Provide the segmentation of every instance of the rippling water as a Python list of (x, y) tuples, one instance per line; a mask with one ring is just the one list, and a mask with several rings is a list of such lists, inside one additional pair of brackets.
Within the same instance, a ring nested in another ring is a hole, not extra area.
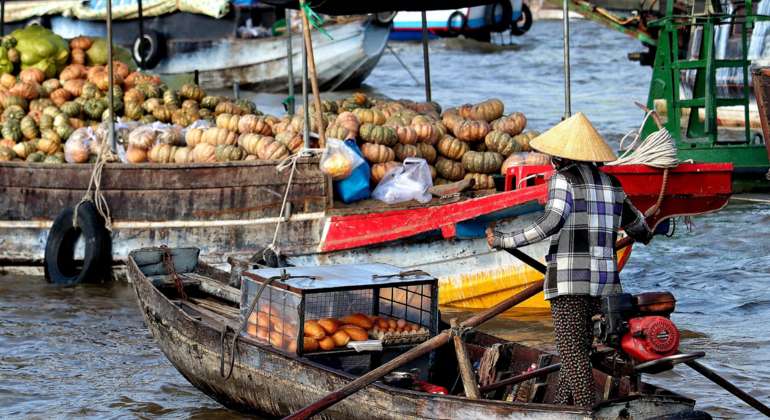
[[(228, 411), (190, 385), (167, 361), (145, 329), (129, 284), (50, 286), (40, 277), (0, 277), (0, 418), (67, 418), (217, 419), (250, 418)], [(650, 246), (637, 248), (621, 276), (628, 292), (671, 290), (679, 300), (674, 320), (683, 331), (682, 350), (706, 350), (705, 363), (761, 401), (768, 402), (770, 369), (766, 320), (770, 314), (770, 241), (770, 204), (734, 201), (724, 211), (695, 218), (696, 227), (691, 233), (680, 225), (675, 238), (657, 238)], [(538, 21), (527, 36), (517, 39), (518, 46), (501, 48), (454, 40), (431, 42), (431, 62), (434, 99), (446, 106), (478, 101), (494, 96), (501, 98), (509, 109), (527, 113), (532, 128), (543, 130), (558, 122), (563, 113), (563, 97), (560, 22)], [(614, 141), (639, 124), (642, 114), (631, 103), (645, 101), (651, 71), (625, 59), (627, 53), (641, 48), (637, 42), (587, 21), (573, 21), (573, 111), (584, 111), (602, 133)], [(684, 366), (649, 380), (699, 400), (697, 406), (725, 419), (759, 418), (750, 408)], [(546, 348), (553, 346), (552, 323), (547, 313), (531, 314), (512, 312), (483, 326), (486, 331)], [(370, 94), (422, 99), (422, 91), (388, 52), (367, 82)], [(393, 47), (416, 73), (422, 69), (420, 44), (398, 44)], [(261, 108), (277, 114), (282, 96), (255, 95)], [(328, 97), (346, 96), (337, 92)]]

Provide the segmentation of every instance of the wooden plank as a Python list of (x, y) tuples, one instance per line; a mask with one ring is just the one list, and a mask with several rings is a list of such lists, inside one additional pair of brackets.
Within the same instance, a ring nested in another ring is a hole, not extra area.
[(241, 301), (241, 291), (203, 276), (193, 273), (185, 273), (184, 277), (199, 281), (201, 290), (212, 295), (230, 302), (240, 305)]
[[(466, 349), (465, 344), (462, 338), (458, 336), (454, 336), (453, 338), (458, 362), (466, 395), (470, 398), (475, 399), (480, 399), (481, 397), (476, 381), (475, 375)], [(450, 320), (450, 325), (454, 328), (459, 325), (457, 317)]]

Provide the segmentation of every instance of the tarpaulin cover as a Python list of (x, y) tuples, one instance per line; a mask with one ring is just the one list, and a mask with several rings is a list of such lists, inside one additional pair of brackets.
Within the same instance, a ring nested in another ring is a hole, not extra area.
[[(422, 1), (396, 0), (381, 2), (326, 0), (316, 0), (311, 2), (310, 7), (316, 12), (331, 15), (342, 15), (363, 14), (396, 11), (406, 11), (441, 10), (454, 9), (491, 4), (497, 2), (490, 0), (453, 0), (431, 1)], [(299, 9), (299, 1), (295, 0), (263, 0), (262, 3), (284, 8), (295, 9)]]
[[(88, 20), (107, 20), (106, 0), (99, 0), (93, 1), (81, 0), (79, 1), (16, 1), (6, 2), (5, 9), (5, 22), (15, 22), (31, 18), (36, 16), (60, 14), (66, 17)], [(143, 0), (143, 17), (152, 17), (179, 11), (206, 15), (216, 18), (221, 18), (228, 13), (230, 5), (229, 0)], [(113, 20), (130, 19), (138, 18), (138, 0), (112, 0), (112, 7)]]

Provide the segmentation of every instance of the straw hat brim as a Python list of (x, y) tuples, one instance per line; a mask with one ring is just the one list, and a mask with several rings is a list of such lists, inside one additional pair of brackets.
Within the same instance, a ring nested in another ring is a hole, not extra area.
[(609, 162), (617, 160), (617, 156), (591, 123), (581, 111), (563, 121), (531, 141), (530, 146), (537, 151), (550, 155), (574, 160), (590, 162)]

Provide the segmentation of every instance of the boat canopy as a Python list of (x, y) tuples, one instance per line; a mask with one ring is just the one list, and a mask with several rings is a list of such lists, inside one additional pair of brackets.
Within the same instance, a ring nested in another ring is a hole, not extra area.
[[(496, 2), (489, 0), (459, 0), (425, 1), (395, 0), (380, 3), (374, 2), (375, 3), (356, 1), (324, 0), (320, 1), (306, 2), (316, 12), (331, 15), (346, 15), (375, 13), (397, 11), (422, 11), (454, 9), (491, 4)], [(263, 0), (262, 3), (268, 4), (276, 7), (280, 7), (292, 9), (299, 9), (299, 1), (295, 0)]]
[[(57, 15), (84, 20), (98, 21), (107, 19), (106, 0), (84, 1), (55, 1), (6, 1), (4, 19), (6, 23), (21, 21), (38, 16), (51, 15)], [(149, 17), (158, 16), (178, 11), (207, 15), (216, 18), (220, 18), (226, 15), (230, 8), (230, 0), (142, 0), (143, 17)], [(113, 20), (130, 19), (138, 19), (138, 0), (113, 0), (112, 5)]]

